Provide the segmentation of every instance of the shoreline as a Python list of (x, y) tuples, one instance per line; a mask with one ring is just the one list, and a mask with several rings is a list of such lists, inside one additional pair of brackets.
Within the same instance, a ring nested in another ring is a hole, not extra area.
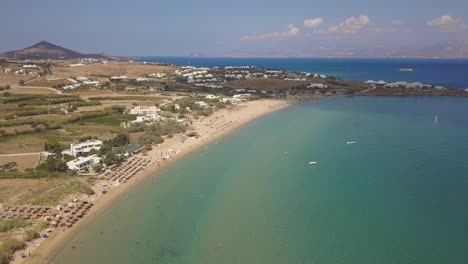
[[(222, 109), (207, 117), (201, 117), (193, 122), (194, 131), (200, 135), (198, 139), (190, 138), (185, 138), (181, 135), (177, 135), (171, 138), (167, 138), (164, 142), (151, 150), (146, 155), (140, 154), (134, 155), (138, 157), (150, 159), (151, 163), (148, 168), (138, 174), (127, 182), (116, 187), (109, 188), (107, 194), (102, 194), (98, 191), (107, 180), (101, 180), (96, 183), (93, 188), (97, 194), (92, 197), (96, 197), (91, 201), (95, 204), (86, 216), (69, 229), (56, 228), (47, 239), (42, 238), (38, 239), (40, 244), (37, 247), (37, 241), (27, 244), (27, 248), (15, 253), (15, 260), (10, 263), (40, 264), (48, 263), (52, 260), (62, 251), (65, 246), (98, 217), (122, 199), (138, 184), (152, 176), (156, 177), (160, 171), (186, 155), (195, 151), (233, 132), (256, 119), (268, 114), (287, 108), (295, 103), (294, 101), (284, 100), (264, 99), (260, 100), (243, 103), (231, 109)], [(165, 151), (172, 151), (176, 154), (168, 160), (162, 160), (158, 161), (158, 157)], [(23, 259), (19, 256), (19, 252), (25, 252), (29, 257)]]

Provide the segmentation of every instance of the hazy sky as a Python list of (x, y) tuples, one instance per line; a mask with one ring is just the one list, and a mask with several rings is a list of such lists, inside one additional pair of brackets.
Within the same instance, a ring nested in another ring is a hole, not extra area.
[(47, 0), (35, 1), (18, 0), (10, 1), (2, 0), (0, 7), (0, 52), (25, 47), (43, 39), (82, 52), (107, 52), (117, 55), (187, 55), (195, 53), (221, 54), (238, 53), (260, 54), (305, 55), (331, 51), (344, 54), (356, 49), (389, 50), (424, 48), (448, 45), (468, 45), (468, 0), (394, 0), (390, 1), (362, 0), (347, 1), (327, 0), (292, 0), (286, 1), (240, 0), (232, 1), (210, 0), (189, 1), (177, 0), (135, 0), (131, 1), (117, 0)]

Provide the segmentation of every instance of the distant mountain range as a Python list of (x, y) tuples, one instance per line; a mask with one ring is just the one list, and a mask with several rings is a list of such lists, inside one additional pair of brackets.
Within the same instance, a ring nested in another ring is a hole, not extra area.
[(45, 41), (41, 41), (41, 42), (26, 48), (18, 50), (6, 52), (7, 53), (0, 54), (0, 58), (12, 59), (23, 60), (29, 60), (50, 59), (54, 60), (67, 59), (92, 58), (99, 59), (116, 60), (120, 60), (121, 58), (105, 54), (85, 54), (70, 50), (54, 44)]
[(284, 51), (254, 50), (235, 50), (213, 53), (201, 53), (191, 54), (191, 57), (275, 57), (320, 58), (468, 58), (468, 40), (454, 43), (445, 43), (437, 45), (432, 45), (416, 47), (382, 48), (371, 48), (367, 47), (355, 48), (350, 48), (336, 47), (311, 51), (304, 49), (303, 50), (295, 49)]

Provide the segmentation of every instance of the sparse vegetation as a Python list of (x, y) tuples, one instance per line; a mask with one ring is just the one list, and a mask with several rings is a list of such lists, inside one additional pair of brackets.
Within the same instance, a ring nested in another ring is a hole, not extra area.
[(24, 240), (27, 241), (31, 241), (35, 239), (39, 238), (40, 235), (39, 234), (35, 229), (29, 229), (25, 231), (24, 236)]
[(158, 144), (164, 142), (162, 136), (171, 136), (177, 133), (181, 133), (185, 131), (186, 127), (185, 125), (171, 120), (167, 121), (159, 122), (146, 127), (144, 131), (146, 133), (139, 138), (139, 144), (144, 145)]
[(0, 233), (5, 232), (24, 227), (28, 225), (27, 221), (19, 219), (0, 219)]
[(79, 181), (74, 181), (65, 184), (54, 189), (31, 201), (31, 204), (44, 206), (47, 205), (55, 205), (62, 199), (66, 196), (75, 193), (81, 193), (85, 194), (90, 195), (94, 194), (94, 192), (89, 185), (83, 182)]
[(10, 238), (3, 241), (3, 242), (0, 246), (0, 264), (8, 264), (12, 260), (14, 252), (21, 249), (25, 248), (26, 245), (25, 242), (19, 240), (15, 238)]

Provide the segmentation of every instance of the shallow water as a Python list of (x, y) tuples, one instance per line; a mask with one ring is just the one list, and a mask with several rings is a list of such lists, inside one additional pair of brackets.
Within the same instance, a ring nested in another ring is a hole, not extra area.
[[(414, 263), (468, 263), (468, 140), (468, 100), (461, 98), (424, 98), (355, 97), (351, 98), (334, 98), (300, 104), (258, 119), (207, 148), (188, 155), (167, 168), (156, 176), (145, 180), (68, 244), (52, 263), (98, 263), (102, 264), (137, 263), (279, 263), (368, 264)], [(354, 145), (346, 145), (351, 139), (359, 142)], [(309, 166), (308, 161), (317, 161), (317, 165)], [(435, 114), (440, 119), (434, 123)]]

